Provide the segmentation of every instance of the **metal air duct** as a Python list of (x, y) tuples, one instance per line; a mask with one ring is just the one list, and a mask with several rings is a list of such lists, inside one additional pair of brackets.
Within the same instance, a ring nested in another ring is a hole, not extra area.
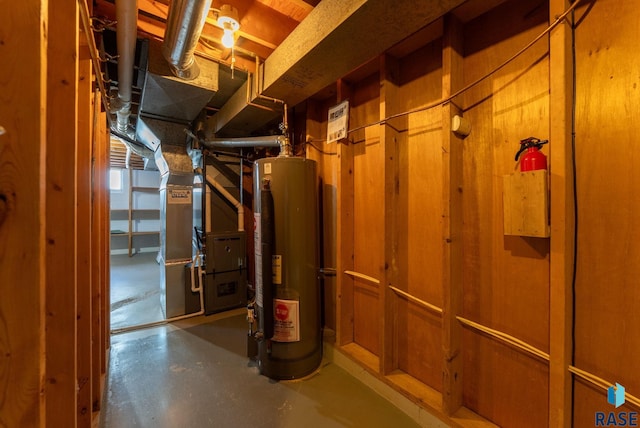
[(199, 68), (193, 56), (206, 19), (212, 0), (172, 0), (169, 10), (163, 46), (163, 55), (169, 64), (174, 75), (183, 79), (190, 80), (195, 79), (199, 74)]
[(138, 0), (116, 0), (117, 34), (118, 66), (118, 95), (117, 100), (114, 105), (117, 117), (117, 122), (116, 127), (119, 132), (126, 133), (128, 128), (131, 104), (132, 84), (137, 32), (137, 22)]

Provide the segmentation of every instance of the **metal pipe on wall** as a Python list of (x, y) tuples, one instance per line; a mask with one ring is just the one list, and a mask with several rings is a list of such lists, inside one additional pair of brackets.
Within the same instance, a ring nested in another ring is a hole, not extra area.
[(284, 144), (283, 140), (286, 138), (281, 135), (275, 135), (271, 136), (248, 137), (238, 138), (219, 138), (200, 141), (204, 146), (209, 148), (216, 147), (237, 147), (235, 148), (244, 147), (280, 147)]
[(283, 135), (275, 135), (273, 136), (249, 137), (240, 138), (218, 139), (203, 140), (201, 142), (204, 146), (209, 148), (216, 147), (233, 147), (237, 148), (248, 147), (280, 147), (280, 156), (289, 157), (292, 153), (292, 148), (289, 139)]
[(172, 72), (178, 77), (187, 80), (195, 79), (199, 74), (199, 69), (194, 57), (194, 53), (204, 25), (212, 0), (173, 0), (170, 4), (162, 51), (165, 58), (171, 67)]

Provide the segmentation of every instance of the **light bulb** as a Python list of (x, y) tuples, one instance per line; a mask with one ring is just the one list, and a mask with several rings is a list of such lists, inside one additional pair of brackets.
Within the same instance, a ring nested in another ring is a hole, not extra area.
[(234, 34), (233, 30), (226, 28), (225, 27), (224, 32), (224, 33), (221, 40), (222, 44), (225, 48), (232, 48), (234, 45), (235, 40), (234, 39)]

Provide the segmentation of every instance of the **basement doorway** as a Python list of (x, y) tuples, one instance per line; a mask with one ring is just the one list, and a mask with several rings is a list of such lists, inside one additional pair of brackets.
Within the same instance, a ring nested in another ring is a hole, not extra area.
[(159, 249), (160, 215), (160, 198), (159, 194), (160, 178), (159, 171), (132, 168), (112, 168), (110, 172), (110, 208), (111, 250), (110, 255), (111, 267), (110, 286), (111, 330), (113, 331), (144, 324), (165, 320), (161, 304), (160, 268), (157, 259)]

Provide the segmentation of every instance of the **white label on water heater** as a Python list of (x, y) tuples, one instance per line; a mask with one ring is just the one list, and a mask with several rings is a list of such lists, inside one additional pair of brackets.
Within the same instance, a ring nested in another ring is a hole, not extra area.
[(273, 284), (278, 284), (278, 285), (282, 284), (282, 255), (272, 255), (272, 280)]
[(272, 164), (269, 162), (264, 164), (264, 174), (267, 175), (271, 174), (272, 172)]
[(300, 329), (299, 306), (299, 300), (294, 300), (274, 299), (274, 334), (272, 340), (278, 342), (295, 342), (300, 341)]
[(260, 307), (264, 307), (263, 302), (263, 292), (262, 269), (261, 235), (261, 213), (254, 213), (254, 243), (255, 265), (255, 280), (256, 298), (256, 302)]

